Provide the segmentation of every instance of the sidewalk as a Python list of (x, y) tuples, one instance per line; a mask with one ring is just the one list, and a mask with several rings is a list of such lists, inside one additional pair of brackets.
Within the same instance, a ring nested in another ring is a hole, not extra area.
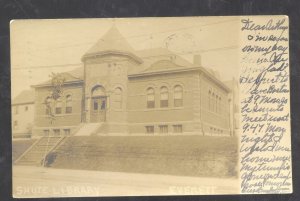
[(13, 166), (13, 193), (14, 197), (73, 197), (110, 196), (138, 196), (161, 195), (186, 195), (221, 194), (237, 194), (239, 187), (238, 180), (232, 179), (204, 178), (196, 177), (189, 177), (166, 175), (148, 174), (113, 172), (107, 172), (80, 170), (60, 169), (45, 168), (41, 167), (19, 166)]

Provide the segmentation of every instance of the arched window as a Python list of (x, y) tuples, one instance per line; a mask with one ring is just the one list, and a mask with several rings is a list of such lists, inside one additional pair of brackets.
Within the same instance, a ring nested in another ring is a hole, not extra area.
[(61, 114), (62, 112), (62, 102), (60, 98), (56, 100), (55, 113), (57, 114)]
[(155, 92), (153, 88), (148, 88), (147, 91), (147, 108), (154, 108), (155, 106)]
[(71, 95), (67, 95), (66, 98), (66, 111), (64, 112), (68, 113), (72, 113), (72, 96)]
[(219, 113), (222, 114), (222, 104), (221, 100), (222, 100), (220, 96), (219, 99)]
[(216, 103), (216, 112), (220, 111), (219, 110), (219, 98), (217, 94), (216, 97), (216, 101), (215, 99)]
[(161, 108), (168, 107), (168, 102), (169, 96), (167, 87), (161, 87), (160, 94), (160, 106)]
[(45, 110), (45, 114), (48, 115), (52, 113), (51, 109), (52, 107), (51, 103), (52, 105), (52, 99), (49, 97), (48, 96), (45, 100), (45, 105), (46, 109)]
[(115, 89), (114, 92), (113, 104), (115, 108), (120, 109), (122, 108), (122, 89), (118, 87), (118, 88)]
[(208, 97), (209, 111), (212, 111), (212, 100), (211, 102), (212, 97), (211, 90), (209, 90)]
[(183, 105), (183, 90), (181, 86), (178, 85), (174, 87), (174, 107), (182, 107)]
[(212, 110), (214, 113), (215, 109), (215, 94), (213, 92), (212, 97)]

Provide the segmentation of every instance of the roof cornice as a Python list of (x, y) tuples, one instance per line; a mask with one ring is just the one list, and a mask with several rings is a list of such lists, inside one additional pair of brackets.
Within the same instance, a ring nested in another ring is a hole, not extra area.
[(128, 75), (128, 78), (134, 78), (150, 76), (155, 76), (165, 74), (181, 73), (185, 72), (198, 71), (202, 72), (205, 76), (212, 80), (216, 84), (225, 90), (225, 91), (230, 92), (231, 90), (223, 83), (214, 76), (209, 73), (208, 71), (201, 67), (190, 67), (192, 68), (180, 69), (173, 69), (158, 71), (149, 72), (145, 72), (133, 74)]
[(34, 104), (34, 101), (30, 101), (30, 102), (16, 103), (11, 103), (11, 106), (15, 106), (22, 105)]
[[(81, 80), (76, 80), (78, 81), (70, 81), (64, 82), (63, 86), (64, 85), (75, 84), (81, 84), (85, 81)], [(48, 87), (52, 87), (52, 84), (50, 84), (46, 83), (48, 84), (43, 84), (31, 85), (31, 87), (35, 88)]]
[(184, 68), (178, 69), (171, 69), (156, 71), (152, 71), (151, 73), (151, 71), (139, 73), (131, 74), (128, 75), (128, 78), (142, 77), (147, 76), (159, 75), (164, 74), (169, 74), (181, 72), (185, 72), (201, 70), (201, 69), (197, 67), (195, 68), (190, 68), (182, 69)]

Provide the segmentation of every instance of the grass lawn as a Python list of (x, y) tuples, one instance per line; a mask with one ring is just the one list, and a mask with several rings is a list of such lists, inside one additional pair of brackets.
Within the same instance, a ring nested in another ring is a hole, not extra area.
[(36, 140), (32, 139), (30, 140), (20, 140), (12, 141), (12, 160), (13, 162), (21, 156), (21, 154), (25, 152)]
[(87, 136), (77, 136), (68, 138), (60, 147), (55, 150), (56, 157), (54, 161), (51, 165), (52, 167), (61, 168), (82, 169), (108, 171), (129, 172), (151, 173), (158, 174), (183, 175), (187, 176), (228, 177), (232, 177), (236, 176), (236, 166), (238, 158), (237, 149), (238, 149), (237, 138), (231, 137), (188, 136)]

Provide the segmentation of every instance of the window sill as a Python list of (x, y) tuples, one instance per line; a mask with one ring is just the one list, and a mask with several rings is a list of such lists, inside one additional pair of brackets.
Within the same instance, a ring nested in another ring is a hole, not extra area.
[[(62, 114), (54, 114), (54, 117), (58, 117), (69, 116), (77, 115), (81, 115), (81, 113), (66, 113)], [(49, 117), (49, 115), (37, 115), (40, 116)]]
[(185, 108), (183, 107), (165, 107), (161, 108), (147, 108), (146, 111), (153, 111), (168, 110), (180, 110)]

